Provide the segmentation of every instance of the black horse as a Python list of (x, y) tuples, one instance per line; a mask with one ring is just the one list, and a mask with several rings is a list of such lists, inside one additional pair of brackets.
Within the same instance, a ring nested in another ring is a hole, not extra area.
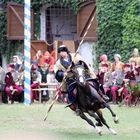
[[(100, 96), (98, 92), (97, 87), (98, 86), (96, 80), (95, 80), (91, 78), (86, 78), (85, 64), (82, 61), (80, 65), (74, 65), (74, 63), (71, 67), (70, 73), (73, 73), (74, 84), (76, 83), (77, 87), (76, 85), (76, 104), (78, 107), (80, 111), (79, 112), (79, 116), (83, 119), (85, 120), (92, 126), (96, 129), (97, 133), (101, 135), (101, 130), (97, 127), (105, 125), (109, 130), (112, 134), (117, 134), (116, 131), (115, 131), (111, 128), (109, 126), (106, 122), (106, 120), (104, 119), (102, 111), (99, 109), (105, 108), (109, 109), (114, 119), (114, 122), (117, 123), (118, 123), (118, 118), (114, 112), (112, 110), (109, 104), (105, 102), (101, 96)], [(97, 122), (97, 123), (95, 126), (94, 123), (84, 114), (87, 113), (91, 116), (94, 117)], [(71, 105), (70, 107), (74, 112), (76, 108), (71, 108)], [(68, 74), (69, 76), (69, 71)]]

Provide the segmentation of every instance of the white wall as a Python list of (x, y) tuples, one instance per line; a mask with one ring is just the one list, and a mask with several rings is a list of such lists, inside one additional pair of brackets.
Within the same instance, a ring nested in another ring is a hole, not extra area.
[(95, 57), (93, 54), (93, 44), (95, 43), (91, 42), (84, 42), (81, 46), (79, 50), (80, 55), (81, 55), (86, 62), (92, 66), (93, 66), (93, 60)]

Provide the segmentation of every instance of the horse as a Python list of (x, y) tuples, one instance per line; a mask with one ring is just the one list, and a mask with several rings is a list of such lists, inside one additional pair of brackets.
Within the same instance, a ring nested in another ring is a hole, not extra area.
[[(80, 65), (76, 65), (73, 63), (70, 70), (70, 73), (73, 73), (74, 85), (76, 82), (76, 103), (80, 111), (79, 116), (86, 121), (87, 121), (87, 123), (94, 127), (99, 135), (103, 134), (102, 133), (99, 127), (97, 126), (101, 126), (105, 125), (109, 130), (112, 134), (116, 135), (118, 133), (110, 127), (107, 123), (103, 116), (101, 109), (106, 108), (111, 112), (113, 119), (114, 117), (114, 122), (117, 123), (119, 122), (119, 120), (117, 116), (112, 110), (109, 104), (105, 101), (104, 100), (99, 94), (96, 87), (97, 87), (97, 83), (94, 79), (90, 78), (87, 79), (86, 76), (85, 65), (81, 60), (81, 64)], [(95, 125), (92, 120), (88, 118), (85, 114), (86, 113), (87, 113), (97, 121), (97, 124)], [(76, 110), (70, 106), (69, 107), (74, 111)]]

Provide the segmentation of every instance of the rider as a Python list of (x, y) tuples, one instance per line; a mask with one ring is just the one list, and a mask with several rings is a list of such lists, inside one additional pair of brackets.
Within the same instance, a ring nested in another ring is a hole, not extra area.
[[(97, 82), (96, 78), (97, 80), (96, 76), (89, 65), (84, 62), (83, 58), (78, 54), (75, 55), (75, 53), (69, 53), (69, 51), (66, 45), (61, 45), (60, 47), (59, 45), (58, 52), (60, 56), (61, 57), (57, 60), (55, 68), (56, 74), (55, 76), (58, 81), (58, 82), (62, 82), (63, 78), (67, 75), (67, 70), (72, 63), (72, 60), (74, 64), (80, 63), (78, 62), (81, 61), (85, 63), (86, 65), (87, 70), (88, 68), (88, 73), (93, 80), (94, 78)], [(75, 86), (73, 83), (74, 86), (73, 88), (71, 85), (72, 83), (69, 81), (65, 81), (62, 87), (62, 91), (63, 93), (67, 93), (68, 91), (68, 99), (70, 103), (69, 106), (73, 107), (72, 106), (74, 102), (75, 104), (76, 98), (77, 97), (75, 97), (73, 92), (75, 88)], [(73, 80), (71, 81), (73, 82)], [(104, 97), (103, 95), (102, 97)]]

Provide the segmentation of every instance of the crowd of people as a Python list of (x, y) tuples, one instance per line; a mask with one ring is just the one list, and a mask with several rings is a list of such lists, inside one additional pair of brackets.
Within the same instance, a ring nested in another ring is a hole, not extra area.
[[(118, 102), (119, 98), (123, 99), (127, 97), (132, 91), (136, 90), (140, 91), (140, 59), (139, 52), (137, 48), (136, 47), (133, 51), (132, 56), (127, 63), (124, 64), (121, 60), (121, 56), (119, 54), (115, 54), (114, 57), (114, 61), (113, 63), (109, 62), (106, 54), (104, 54), (100, 56), (100, 61), (98, 69), (98, 73), (93, 71), (92, 70), (88, 64), (87, 64), (89, 71), (90, 74), (93, 79), (98, 79), (100, 85), (103, 89), (103, 94), (106, 94), (109, 98), (109, 100), (114, 102), (112, 103), (116, 104)], [(62, 46), (58, 48), (58, 52), (60, 55), (60, 59), (56, 62), (54, 57), (47, 51), (43, 54), (41, 50), (38, 50), (36, 54), (33, 58), (32, 61), (31, 70), (31, 102), (34, 102), (34, 100), (38, 100), (39, 96), (38, 91), (33, 91), (32, 89), (34, 89), (39, 88), (41, 83), (49, 83), (53, 82), (57, 79), (58, 82), (62, 81), (63, 77), (67, 74), (65, 72), (67, 68), (71, 63), (72, 57), (74, 56), (70, 55), (69, 51), (65, 45), (63, 46), (62, 44)], [(24, 100), (24, 90), (23, 92), (24, 87), (23, 86), (24, 78), (23, 73), (24, 75), (24, 65), (20, 60), (18, 56), (13, 56), (12, 62), (8, 65), (7, 72), (1, 67), (0, 68), (0, 91), (2, 94), (2, 102), (7, 104), (9, 100), (13, 105), (14, 101), (23, 102)], [(49, 94), (47, 90), (46, 91), (42, 91), (42, 100), (48, 101), (49, 99)], [(137, 85), (132, 88), (130, 88), (128, 83), (130, 83), (130, 82), (134, 83)], [(83, 60), (81, 56), (77, 54), (77, 61), (79, 60)], [(73, 87), (69, 87), (70, 88), (63, 91), (67, 92), (71, 91)], [(70, 93), (68, 95), (69, 100), (73, 100), (73, 98)], [(55, 79), (54, 77), (55, 74)]]
[(114, 57), (114, 62), (112, 63), (109, 62), (107, 58), (107, 55), (101, 55), (100, 59), (101, 63), (99, 65), (99, 71), (97, 75), (98, 78), (104, 89), (106, 95), (107, 94), (110, 98), (110, 100), (112, 100), (114, 104), (118, 103), (118, 101), (126, 98), (126, 97), (134, 92), (140, 91), (140, 61), (139, 52), (137, 48), (135, 48), (132, 53), (132, 57), (129, 59), (128, 63), (124, 63), (121, 61), (121, 57), (119, 54), (115, 54)]
[[(0, 69), (0, 87), (1, 97), (1, 102), (6, 103), (7, 103), (10, 101), (13, 105), (14, 101), (23, 102), (24, 102), (24, 65), (20, 60), (18, 56), (16, 55), (17, 56), (13, 56), (12, 61), (8, 66), (6, 72), (1, 66)], [(39, 100), (39, 96), (38, 91), (33, 91), (32, 89), (35, 89), (40, 87), (40, 83), (45, 83), (50, 82), (48, 83), (54, 82), (54, 68), (55, 60), (47, 50), (44, 54), (43, 54), (41, 50), (38, 50), (35, 56), (33, 57), (31, 66), (31, 103), (35, 102), (33, 101), (35, 100)], [(49, 99), (49, 95), (48, 91), (41, 91), (43, 92), (42, 97), (42, 101), (48, 101)]]

